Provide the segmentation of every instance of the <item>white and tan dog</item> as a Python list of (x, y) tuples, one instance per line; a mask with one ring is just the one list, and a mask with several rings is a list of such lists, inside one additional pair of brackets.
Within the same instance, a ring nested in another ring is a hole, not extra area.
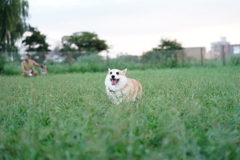
[(42, 75), (47, 75), (48, 74), (47, 69), (47, 67), (43, 65), (42, 64), (40, 68), (41, 74)]
[(123, 101), (135, 101), (141, 98), (142, 94), (142, 87), (138, 80), (132, 79), (130, 79), (125, 76), (127, 69), (120, 71), (122, 70), (114, 69), (108, 69), (108, 73), (105, 80), (105, 85), (107, 94), (111, 101), (115, 104), (119, 104)]

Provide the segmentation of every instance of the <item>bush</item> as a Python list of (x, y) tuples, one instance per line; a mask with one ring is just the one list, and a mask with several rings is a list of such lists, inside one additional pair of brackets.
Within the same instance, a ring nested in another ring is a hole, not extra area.
[(165, 50), (163, 51), (151, 51), (144, 54), (144, 61), (146, 66), (152, 68), (173, 68), (178, 66), (175, 56), (175, 51), (171, 50)]
[(141, 62), (137, 56), (123, 56), (119, 57), (115, 59), (110, 59), (109, 61), (110, 65), (109, 68), (110, 68), (121, 69), (119, 70), (127, 68), (132, 70), (133, 69), (140, 69), (142, 66)]
[(106, 64), (105, 60), (100, 56), (99, 56), (96, 54), (90, 54), (92, 55), (88, 55), (80, 56), (77, 61), (74, 62), (72, 68), (74, 68), (75, 71), (80, 72), (100, 72), (106, 70), (107, 67)]
[(230, 64), (235, 66), (239, 66), (240, 64), (240, 58), (238, 57), (230, 57)]
[(2, 72), (4, 75), (20, 75), (21, 73), (21, 67), (19, 63), (15, 62), (10, 62), (12, 63), (5, 63), (4, 68)]

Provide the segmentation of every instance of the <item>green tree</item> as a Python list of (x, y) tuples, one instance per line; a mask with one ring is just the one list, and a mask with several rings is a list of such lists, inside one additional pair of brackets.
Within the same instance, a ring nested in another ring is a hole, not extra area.
[(161, 41), (160, 45), (159, 45), (155, 48), (152, 49), (152, 51), (161, 51), (166, 50), (164, 51), (169, 50), (179, 50), (183, 49), (181, 43), (179, 43), (175, 40), (171, 40), (164, 38), (166, 39), (161, 39)]
[(34, 52), (40, 52), (51, 51), (48, 49), (49, 45), (46, 41), (46, 36), (40, 33), (40, 31), (36, 28), (29, 26), (28, 25), (28, 30), (26, 30), (32, 34), (30, 36), (26, 36), (25, 38), (22, 42), (26, 47), (27, 45), (27, 49), (26, 51), (32, 52), (36, 51)]
[(15, 46), (15, 42), (20, 38), (21, 38), (26, 28), (26, 24), (25, 20), (28, 16), (28, 1), (24, 0), (0, 0), (0, 51), (4, 52), (8, 51), (9, 52), (16, 51), (17, 47)]
[(176, 50), (180, 50), (183, 49), (181, 44), (176, 41), (177, 40), (161, 39), (160, 44), (155, 48), (154, 48), (150, 51), (146, 52), (143, 56), (143, 58), (145, 62), (146, 63), (157, 66), (157, 65), (163, 67), (176, 67), (177, 65), (177, 63), (175, 58), (175, 54), (174, 54)]
[(63, 47), (62, 51), (79, 51), (83, 53), (85, 52), (92, 53), (97, 53), (108, 49), (109, 48), (105, 41), (106, 40), (103, 40), (99, 39), (97, 34), (88, 32), (77, 32), (72, 35), (62, 37), (62, 43)]
[(33, 59), (40, 63), (41, 63), (45, 60), (45, 56), (50, 50), (48, 49), (49, 45), (46, 41), (46, 36), (42, 34), (41, 33), (38, 29), (30, 26), (28, 26), (28, 30), (26, 30), (32, 34), (30, 36), (26, 36), (25, 39), (21, 42), (27, 47), (26, 51), (35, 53), (34, 54), (34, 56), (32, 56)]

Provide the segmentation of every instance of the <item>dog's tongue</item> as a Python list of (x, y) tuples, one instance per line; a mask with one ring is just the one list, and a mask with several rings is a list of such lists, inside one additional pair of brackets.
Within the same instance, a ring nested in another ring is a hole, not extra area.
[(116, 85), (117, 81), (117, 80), (114, 79), (110, 82), (112, 82), (112, 85)]

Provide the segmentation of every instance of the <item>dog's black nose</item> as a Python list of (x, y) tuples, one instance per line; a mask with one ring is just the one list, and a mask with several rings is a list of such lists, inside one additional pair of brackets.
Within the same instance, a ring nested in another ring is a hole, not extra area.
[(112, 77), (113, 80), (115, 77), (115, 75), (110, 76)]

